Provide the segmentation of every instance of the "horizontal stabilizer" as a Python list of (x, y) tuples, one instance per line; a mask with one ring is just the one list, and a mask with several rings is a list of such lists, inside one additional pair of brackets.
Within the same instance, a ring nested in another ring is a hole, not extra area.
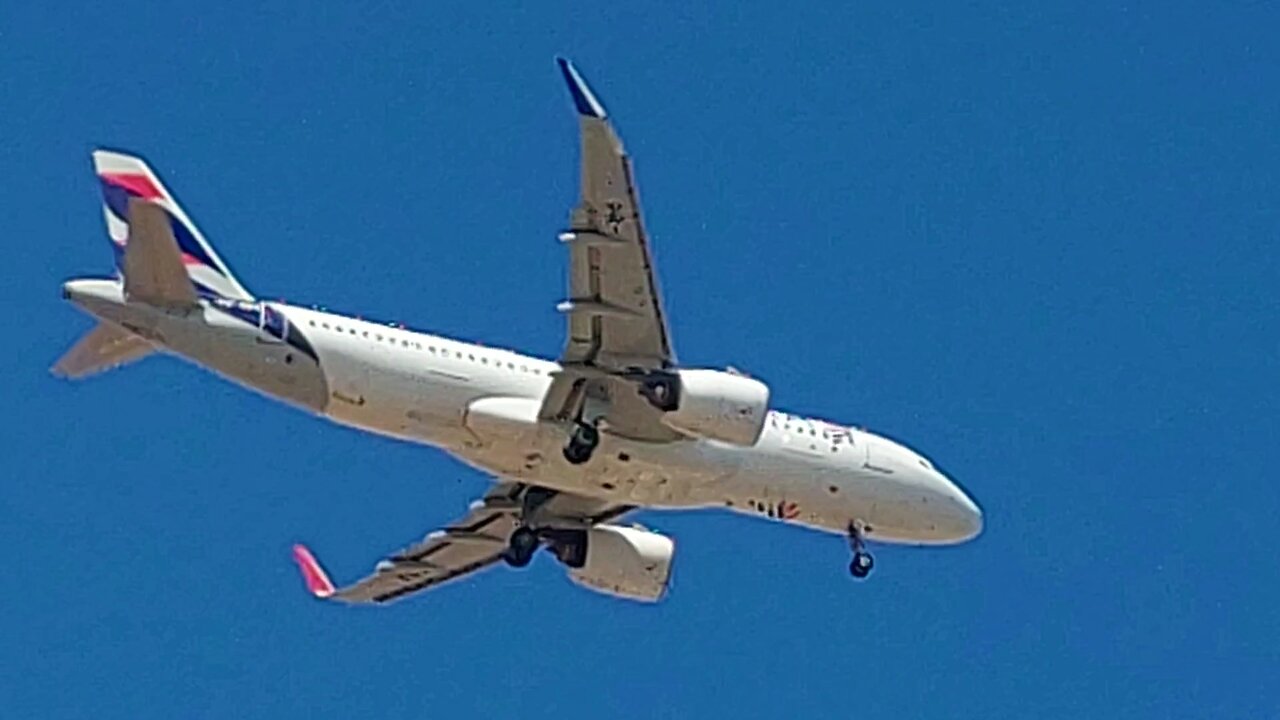
[(50, 371), (56, 376), (71, 379), (80, 379), (136, 361), (154, 352), (155, 348), (148, 341), (113, 324), (102, 323), (84, 336), (56, 362)]

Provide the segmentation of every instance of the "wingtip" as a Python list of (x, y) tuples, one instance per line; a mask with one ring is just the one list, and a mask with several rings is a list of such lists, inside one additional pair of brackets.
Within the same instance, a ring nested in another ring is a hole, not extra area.
[(298, 565), (308, 591), (314, 596), (322, 599), (330, 597), (334, 594), (334, 586), (321, 566), (309, 549), (304, 544), (294, 544), (293, 549), (293, 558)]
[(607, 116), (605, 109), (571, 61), (567, 57), (557, 56), (556, 61), (567, 84), (578, 113), (583, 116), (604, 120)]

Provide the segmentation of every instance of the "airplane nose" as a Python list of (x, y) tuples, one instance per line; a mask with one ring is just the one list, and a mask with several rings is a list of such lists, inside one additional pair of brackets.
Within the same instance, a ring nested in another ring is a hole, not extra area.
[(982, 512), (979, 506), (955, 483), (949, 479), (945, 481), (949, 487), (951, 499), (957, 509), (955, 515), (960, 536), (956, 540), (961, 541), (972, 539), (981, 533), (984, 525)]

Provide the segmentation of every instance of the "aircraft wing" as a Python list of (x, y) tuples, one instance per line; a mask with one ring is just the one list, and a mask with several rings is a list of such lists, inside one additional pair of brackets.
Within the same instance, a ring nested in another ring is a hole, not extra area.
[(456, 522), (429, 534), (422, 540), (379, 562), (372, 574), (348, 586), (336, 588), (309, 550), (303, 545), (294, 546), (294, 556), (309, 590), (318, 598), (341, 600), (353, 604), (384, 603), (405, 597), (466, 576), (502, 561), (511, 535), (518, 526), (523, 509), (532, 501), (541, 513), (590, 526), (618, 517), (630, 511), (630, 507), (518, 483), (498, 483), (484, 498), (473, 503), (468, 514)]
[(543, 419), (565, 420), (572, 416), (584, 393), (609, 401), (608, 426), (615, 432), (639, 439), (659, 441), (680, 437), (658, 422), (659, 414), (636, 396), (632, 384), (619, 379), (620, 375), (668, 368), (675, 364), (648, 240), (643, 227), (632, 164), (603, 107), (574, 66), (565, 59), (557, 59), (579, 117), (581, 140), (580, 202), (571, 214), (570, 228), (559, 236), (570, 252), (568, 298), (557, 307), (567, 316), (568, 338), (560, 361), (563, 369), (557, 374), (540, 414)]

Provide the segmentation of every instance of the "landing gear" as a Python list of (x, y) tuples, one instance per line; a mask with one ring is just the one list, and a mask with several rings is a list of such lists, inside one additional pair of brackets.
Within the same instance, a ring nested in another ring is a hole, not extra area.
[(585, 530), (577, 529), (569, 530), (555, 530), (549, 532), (548, 545), (551, 551), (561, 563), (572, 569), (579, 569), (585, 566), (587, 553), (588, 535)]
[(600, 441), (600, 432), (594, 425), (578, 422), (571, 436), (568, 443), (563, 450), (564, 457), (570, 464), (581, 465), (589, 460)]
[(849, 567), (851, 575), (855, 578), (862, 579), (868, 576), (874, 566), (874, 559), (870, 553), (866, 551), (862, 525), (857, 523), (850, 523), (848, 530), (850, 547), (853, 552), (853, 558)]
[(514, 531), (509, 540), (509, 546), (503, 557), (510, 567), (523, 568), (529, 564), (534, 554), (540, 546), (541, 542), (536, 532), (527, 526), (521, 526)]
[(860, 579), (865, 578), (870, 573), (874, 566), (874, 559), (869, 553), (862, 551), (855, 553), (849, 569), (853, 577)]

